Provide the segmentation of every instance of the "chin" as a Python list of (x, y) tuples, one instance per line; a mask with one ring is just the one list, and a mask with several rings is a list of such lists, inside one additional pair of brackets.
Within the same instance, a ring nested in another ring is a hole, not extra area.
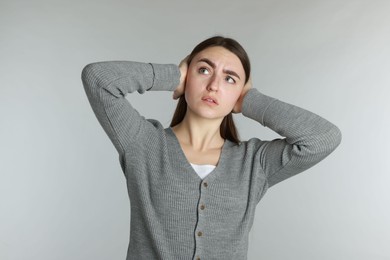
[(196, 114), (200, 117), (201, 117), (205, 119), (214, 120), (221, 120), (226, 116), (224, 115), (218, 114), (212, 113), (214, 114), (208, 113), (200, 113)]
[(211, 108), (202, 106), (196, 106), (196, 108), (194, 109), (190, 108), (193, 106), (190, 106), (187, 102), (187, 110), (188, 108), (191, 112), (191, 114), (193, 114), (199, 117), (212, 120), (213, 119), (217, 120), (218, 119), (222, 119), (227, 115), (231, 112), (230, 111), (226, 112), (219, 111), (216, 109)]

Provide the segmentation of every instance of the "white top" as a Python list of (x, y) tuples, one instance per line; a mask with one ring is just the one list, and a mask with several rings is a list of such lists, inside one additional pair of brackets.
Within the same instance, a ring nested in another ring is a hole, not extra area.
[(191, 165), (194, 169), (197, 174), (198, 174), (201, 179), (203, 179), (211, 172), (217, 167), (213, 165), (202, 165), (192, 164), (191, 162)]

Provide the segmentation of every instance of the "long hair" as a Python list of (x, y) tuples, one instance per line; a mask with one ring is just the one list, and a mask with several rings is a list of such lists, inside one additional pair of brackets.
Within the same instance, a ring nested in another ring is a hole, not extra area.
[[(228, 50), (236, 55), (240, 60), (244, 69), (245, 73), (245, 85), (248, 81), (250, 76), (250, 61), (248, 56), (246, 52), (242, 46), (238, 42), (233, 39), (220, 36), (214, 36), (203, 41), (196, 46), (193, 50), (189, 56), (187, 60), (187, 65), (189, 66), (193, 58), (200, 52), (210, 47), (220, 46)], [(228, 140), (238, 144), (240, 142), (235, 124), (233, 118), (231, 111), (229, 114), (225, 116), (221, 123), (220, 128), (220, 133), (221, 137)], [(177, 124), (181, 123), (185, 116), (187, 109), (187, 104), (184, 95), (180, 97), (171, 122), (170, 127), (176, 126)]]

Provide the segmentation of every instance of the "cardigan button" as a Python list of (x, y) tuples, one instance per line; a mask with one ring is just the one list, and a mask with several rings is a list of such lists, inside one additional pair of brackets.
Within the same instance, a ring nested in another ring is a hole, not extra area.
[(196, 260), (201, 260), (200, 257), (196, 257)]
[(205, 205), (202, 204), (200, 207), (201, 210), (204, 210), (205, 209)]
[(208, 183), (206, 182), (204, 182), (203, 185), (204, 187), (208, 187)]
[(200, 238), (203, 234), (200, 230), (197, 234)]

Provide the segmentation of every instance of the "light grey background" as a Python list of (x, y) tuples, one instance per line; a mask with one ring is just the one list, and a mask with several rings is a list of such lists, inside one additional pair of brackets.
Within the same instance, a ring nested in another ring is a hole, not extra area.
[[(265, 259), (274, 260), (296, 259), (305, 260), (368, 260), (390, 259), (390, 185), (389, 147), (390, 77), (390, 0), (363, 0), (321, 1), (317, 0), (197, 1), (123, 1), (115, 0), (75, 1), (37, 0), (33, 1), (1, 0), (0, 11), (0, 260), (46, 260), (125, 259), (129, 236), (130, 207), (124, 177), (121, 171), (116, 151), (93, 114), (82, 86), (80, 75), (82, 68), (90, 62), (106, 60), (130, 60), (161, 63), (179, 63), (199, 41), (216, 34), (234, 37), (246, 48), (252, 60), (254, 86), (266, 94), (313, 111), (338, 125), (344, 135), (341, 146), (325, 160), (309, 170), (270, 189), (258, 206), (254, 225), (250, 235), (249, 260)], [(150, 118), (156, 118), (168, 126), (175, 105), (170, 93), (149, 93), (142, 96), (136, 93), (127, 97), (141, 113)], [(240, 115), (236, 117), (243, 140), (255, 136), (264, 139), (278, 137), (273, 132)]]

